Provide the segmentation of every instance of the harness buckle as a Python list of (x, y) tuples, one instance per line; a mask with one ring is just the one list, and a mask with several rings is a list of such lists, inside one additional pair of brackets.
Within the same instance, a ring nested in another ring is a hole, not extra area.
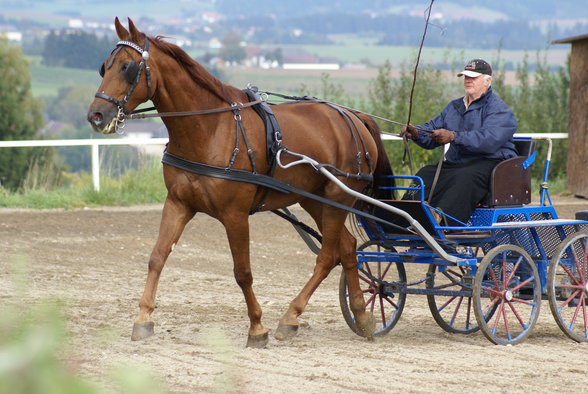
[(240, 112), (240, 108), (236, 108), (238, 107), (242, 107), (243, 105), (242, 103), (238, 103), (234, 102), (235, 103), (231, 103), (231, 107), (234, 108), (233, 112), (235, 121), (240, 122), (242, 119)]

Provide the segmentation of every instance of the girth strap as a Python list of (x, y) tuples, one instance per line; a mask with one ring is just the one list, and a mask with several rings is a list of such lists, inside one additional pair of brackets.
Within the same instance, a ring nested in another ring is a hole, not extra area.
[(341, 204), (292, 186), (287, 183), (263, 174), (249, 172), (244, 170), (232, 169), (191, 161), (172, 154), (166, 151), (163, 155), (162, 159), (162, 163), (184, 170), (201, 175), (228, 180), (254, 184), (272, 189), (285, 194), (295, 193), (304, 197), (309, 198), (327, 205), (347, 211), (356, 215), (364, 217), (401, 230), (406, 231), (406, 228), (399, 226), (395, 224), (354, 208)]

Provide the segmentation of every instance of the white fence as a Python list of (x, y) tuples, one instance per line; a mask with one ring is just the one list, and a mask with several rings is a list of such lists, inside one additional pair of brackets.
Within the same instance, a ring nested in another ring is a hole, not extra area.
[(129, 145), (133, 146), (152, 145), (164, 145), (168, 142), (168, 138), (122, 138), (118, 139), (80, 139), (58, 140), (37, 140), (15, 141), (0, 141), (0, 148), (5, 147), (34, 147), (79, 146), (91, 146), (91, 163), (93, 184), (96, 191), (100, 191), (100, 162), (99, 147), (102, 145)]
[[(91, 146), (92, 177), (95, 191), (100, 191), (100, 162), (99, 147), (102, 145), (129, 145), (133, 146), (152, 145), (164, 145), (168, 142), (168, 138), (139, 138), (127, 137), (129, 138), (107, 139), (80, 139), (58, 140), (36, 140), (14, 141), (0, 141), (0, 148), (5, 147), (28, 147), (87, 146)], [(516, 137), (544, 137), (554, 139), (567, 139), (568, 133), (517, 133)], [(392, 135), (383, 134), (381, 139), (390, 140), (400, 140), (400, 138)]]

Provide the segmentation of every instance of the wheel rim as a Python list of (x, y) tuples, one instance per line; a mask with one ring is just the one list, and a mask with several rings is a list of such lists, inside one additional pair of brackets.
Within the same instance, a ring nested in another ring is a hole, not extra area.
[[(406, 283), (406, 275), (404, 267), (402, 263), (383, 262), (364, 262), (362, 268), (368, 273), (359, 272), (360, 287), (364, 296), (364, 300), (366, 304), (366, 312), (372, 312), (376, 320), (376, 327), (375, 336), (379, 336), (387, 334), (394, 326), (398, 321), (403, 310), (406, 298), (406, 294), (394, 290), (394, 284), (402, 283)], [(353, 331), (357, 333), (354, 317), (350, 309), (348, 301), (348, 293), (347, 284), (344, 271), (342, 271), (340, 281), (340, 289), (339, 293), (341, 310), (347, 324)], [(371, 251), (384, 251), (372, 242), (367, 242), (359, 247), (358, 251), (368, 250)]]
[[(485, 336), (494, 343), (507, 345), (520, 343), (529, 335), (538, 317), (541, 298), (541, 285), (537, 269), (532, 259), (522, 248), (512, 245), (502, 245), (493, 249), (484, 257), (477, 272), (474, 287), (474, 309), (478, 323)], [(488, 318), (488, 313), (494, 308), (495, 312)]]
[(567, 336), (578, 342), (588, 342), (588, 312), (587, 308), (588, 298), (588, 232), (573, 234), (564, 240), (556, 250), (550, 264), (548, 278), (548, 291), (550, 308), (558, 325)]
[(433, 289), (443, 291), (469, 291), (470, 296), (460, 295), (439, 295), (427, 294), (429, 308), (437, 324), (444, 330), (451, 333), (468, 334), (478, 331), (479, 327), (475, 318), (473, 304), (471, 294), (473, 277), (468, 267), (449, 267), (443, 272), (439, 272), (437, 264), (431, 264), (428, 271), (429, 279), (427, 282), (427, 289)]

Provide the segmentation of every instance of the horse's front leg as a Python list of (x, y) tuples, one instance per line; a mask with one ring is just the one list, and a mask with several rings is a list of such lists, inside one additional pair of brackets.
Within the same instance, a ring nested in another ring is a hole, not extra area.
[(250, 321), (250, 325), (248, 333), (247, 347), (262, 348), (266, 346), (268, 342), (268, 330), (261, 324), (262, 311), (254, 293), (252, 284), (253, 280), (250, 263), (249, 226), (248, 213), (222, 221), (226, 231), (234, 264), (234, 276), (244, 295), (245, 300)]
[(144, 339), (150, 336), (154, 333), (154, 324), (151, 320), (151, 314), (155, 307), (155, 299), (159, 278), (166, 261), (174, 246), (178, 240), (186, 225), (195, 213), (182, 205), (174, 202), (168, 197), (165, 202), (157, 241), (149, 259), (148, 270), (148, 274), (145, 288), (139, 303), (139, 312), (137, 317), (134, 322), (131, 340), (138, 340)]

